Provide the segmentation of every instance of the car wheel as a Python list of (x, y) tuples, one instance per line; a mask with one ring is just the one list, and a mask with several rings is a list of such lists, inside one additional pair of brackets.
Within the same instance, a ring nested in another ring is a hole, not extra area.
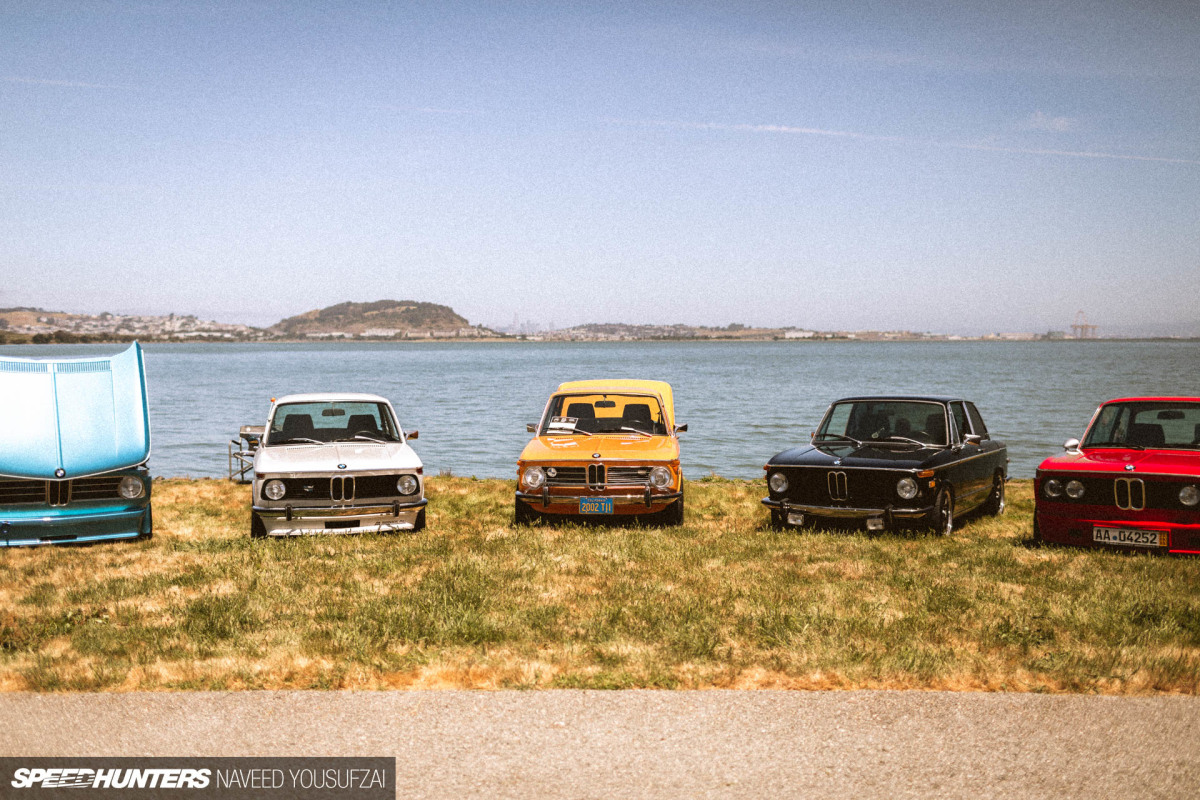
[(664, 522), (666, 525), (677, 526), (683, 524), (684, 516), (684, 498), (682, 496), (664, 511)]
[(422, 508), (418, 513), (414, 522), (413, 532), (423, 531), (426, 527), (426, 509)]
[(943, 488), (938, 492), (931, 520), (931, 526), (935, 534), (942, 536), (949, 536), (954, 530), (954, 504), (952, 494), (948, 488)]
[(1032, 532), (1032, 541), (1039, 546), (1044, 543), (1037, 520), (1035, 513)]
[(514, 524), (519, 525), (527, 525), (532, 523), (536, 518), (536, 513), (526, 504), (516, 499), (514, 513)]
[(1002, 474), (996, 473), (994, 479), (992, 491), (984, 507), (985, 513), (995, 516), (998, 516), (1004, 513), (1006, 506), (1006, 498), (1005, 481)]
[(781, 512), (772, 510), (770, 513), (770, 521), (769, 523), (770, 529), (777, 531), (781, 531), (785, 529), (784, 519)]
[(256, 539), (265, 538), (267, 534), (266, 533), (265, 526), (260, 516), (256, 513), (252, 512), (251, 519), (251, 524), (250, 535), (251, 539)]

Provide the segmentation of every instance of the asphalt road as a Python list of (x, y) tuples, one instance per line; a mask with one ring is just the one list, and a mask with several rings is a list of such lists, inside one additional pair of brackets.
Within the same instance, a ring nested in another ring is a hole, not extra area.
[(650, 797), (966, 797), (973, 798), (1143, 797), (1200, 798), (1200, 697), (1136, 698), (928, 692), (642, 691), (398, 692), (281, 692), (0, 695), (0, 755), (35, 756), (161, 755), (165, 756), (312, 755), (395, 756), (401, 797), (645, 798)]

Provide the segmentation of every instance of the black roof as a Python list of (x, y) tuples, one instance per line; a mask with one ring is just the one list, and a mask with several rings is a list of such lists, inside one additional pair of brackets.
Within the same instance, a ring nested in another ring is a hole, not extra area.
[(911, 401), (934, 402), (943, 404), (956, 401), (965, 402), (962, 397), (952, 396), (916, 395), (870, 395), (868, 396), (854, 396), (842, 398), (834, 402), (867, 401)]

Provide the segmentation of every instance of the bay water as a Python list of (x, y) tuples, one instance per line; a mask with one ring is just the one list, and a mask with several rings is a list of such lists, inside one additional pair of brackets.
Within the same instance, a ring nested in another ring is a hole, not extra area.
[[(157, 476), (225, 477), (227, 444), (244, 424), (264, 425), (272, 397), (301, 392), (371, 392), (392, 400), (404, 429), (421, 431), (413, 445), (426, 464), (426, 473), (513, 478), (519, 452), (529, 437), (524, 424), (539, 420), (549, 394), (563, 380), (619, 377), (667, 380), (674, 386), (677, 422), (690, 425), (680, 438), (685, 476), (759, 477), (766, 459), (780, 450), (806, 442), (830, 403), (843, 396), (889, 393), (955, 395), (976, 402), (993, 436), (1007, 441), (1012, 477), (1029, 478), (1042, 458), (1060, 451), (1064, 439), (1081, 436), (1092, 412), (1102, 400), (1129, 395), (1200, 395), (1200, 341), (873, 342), (840, 341), (555, 343), (548, 342), (200, 344), (149, 344), (145, 346), (152, 429), (151, 472)], [(0, 356), (79, 357), (115, 352), (120, 346), (0, 346)]]

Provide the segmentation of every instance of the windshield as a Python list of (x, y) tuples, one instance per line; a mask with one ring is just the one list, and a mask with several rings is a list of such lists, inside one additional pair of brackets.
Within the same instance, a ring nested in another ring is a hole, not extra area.
[(578, 435), (616, 433), (639, 433), (649, 435), (666, 435), (667, 429), (661, 406), (657, 398), (645, 395), (603, 394), (571, 394), (553, 396), (540, 430), (540, 435)]
[(827, 445), (839, 443), (861, 445), (866, 443), (913, 444), (945, 446), (948, 441), (944, 407), (938, 403), (915, 401), (866, 400), (834, 403), (814, 437), (815, 443)]
[(266, 446), (294, 443), (322, 443), (338, 441), (399, 441), (398, 429), (387, 406), (377, 402), (310, 402), (306, 403), (289, 403), (277, 406), (265, 442)]
[(1111, 403), (1103, 406), (1085, 437), (1082, 447), (1119, 447), (1139, 449), (1154, 448), (1200, 450), (1200, 402), (1166, 401), (1154, 402)]

